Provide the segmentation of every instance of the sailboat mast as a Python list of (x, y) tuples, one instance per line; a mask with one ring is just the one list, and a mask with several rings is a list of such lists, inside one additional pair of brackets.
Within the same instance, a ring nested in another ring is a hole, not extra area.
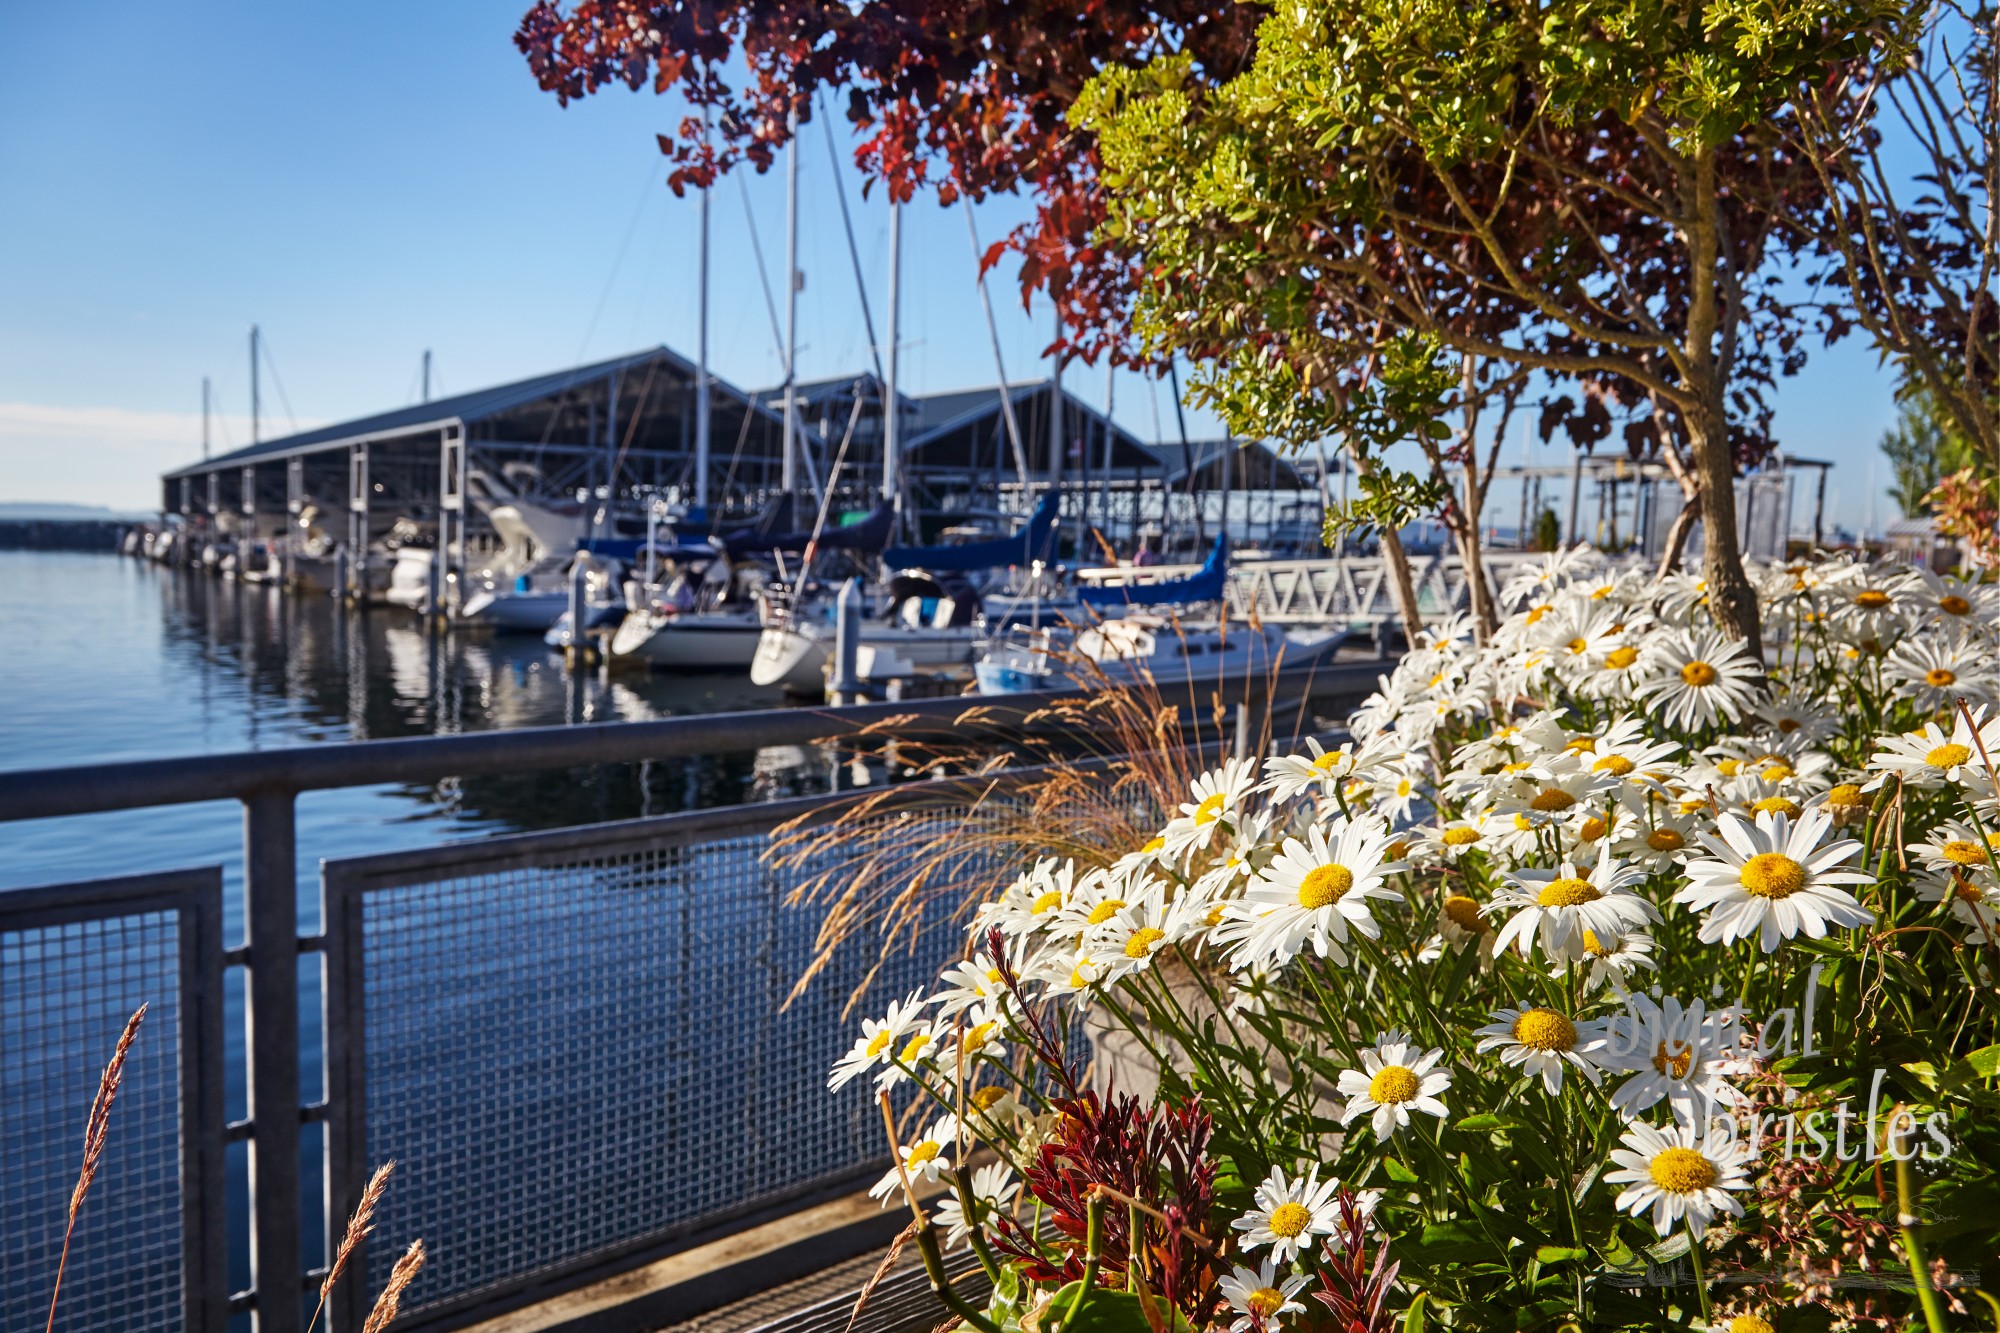
[[(695, 505), (705, 510), (709, 504), (709, 481), (711, 438), (711, 402), (708, 363), (709, 344), (710, 186), (703, 186), (698, 200), (698, 315), (695, 413), (696, 417)], [(704, 137), (706, 146), (708, 113), (704, 110)]]
[(261, 403), (259, 381), (259, 328), (254, 322), (249, 329), (251, 418), (251, 441), (253, 445), (260, 441), (260, 409)]
[(211, 380), (205, 375), (202, 380), (202, 456), (205, 461), (209, 458), (211, 449), (210, 426), (211, 400)]
[(787, 494), (797, 490), (799, 441), (797, 432), (796, 371), (797, 296), (799, 283), (797, 260), (798, 174), (797, 115), (795, 109), (788, 117), (787, 172), (786, 273), (787, 298), (786, 307), (785, 372), (783, 395), (783, 443), (781, 487)]
[(427, 403), (431, 400), (431, 377), (432, 353), (430, 349), (425, 349), (422, 356), (422, 402)]
[(884, 378), (884, 403), (882, 489), (883, 501), (895, 507), (896, 515), (892, 520), (891, 542), (898, 540), (901, 513), (900, 454), (900, 403), (898, 391), (900, 297), (900, 225), (901, 203), (892, 199), (890, 212), (886, 367)]

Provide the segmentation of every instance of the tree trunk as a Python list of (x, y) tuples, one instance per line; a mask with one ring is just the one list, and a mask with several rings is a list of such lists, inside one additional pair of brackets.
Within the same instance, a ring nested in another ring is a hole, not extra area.
[[(1480, 469), (1477, 430), (1479, 416), (1476, 389), (1477, 359), (1467, 354), (1462, 361), (1464, 497), (1460, 505), (1459, 521), (1453, 525), (1474, 620), (1476, 642), (1483, 647), (1498, 627), (1498, 616), (1481, 557), (1479, 529), (1482, 517), (1484, 490)], [(1449, 481), (1441, 466), (1436, 468), (1437, 476)], [(1503, 416), (1501, 425), (1503, 430), (1507, 419)]]
[(1656, 581), (1664, 579), (1679, 568), (1687, 541), (1691, 533), (1694, 522), (1700, 515), (1699, 491), (1692, 495), (1688, 496), (1671, 526), (1663, 555), (1655, 576)]
[(1715, 149), (1697, 146), (1681, 179), (1688, 223), (1690, 297), (1683, 350), (1682, 383), (1692, 401), (1683, 413), (1689, 432), (1704, 530), (1704, 574), (1709, 607), (1721, 630), (1743, 641), (1750, 655), (1762, 662), (1759, 607), (1743, 566), (1736, 528), (1734, 456), (1728, 436), (1725, 397), (1729, 367), (1718, 359), (1716, 343), (1739, 313), (1729, 309), (1721, 291), (1721, 227)]
[(1756, 596), (1745, 571), (1738, 541), (1734, 487), (1735, 469), (1729, 442), (1718, 416), (1705, 411), (1688, 416), (1700, 486), (1697, 498), (1704, 531), (1703, 571), (1709, 607), (1721, 630), (1744, 641), (1751, 656), (1763, 662), (1760, 617)]
[(1415, 637), (1422, 627), (1414, 584), (1407, 555), (1401, 544), (1399, 535), (1393, 528), (1383, 527), (1380, 536), (1380, 546), (1388, 571), (1391, 594), (1403, 626), (1406, 644), (1413, 646)]

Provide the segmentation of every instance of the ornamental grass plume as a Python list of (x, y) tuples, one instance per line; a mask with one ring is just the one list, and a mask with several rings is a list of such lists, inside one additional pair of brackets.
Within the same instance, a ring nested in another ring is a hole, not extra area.
[(97, 1176), (107, 1144), (110, 1112), (122, 1083), (127, 1058), (149, 1007), (143, 1002), (127, 1021), (112, 1054), (104, 1070), (87, 1120), (82, 1163), (68, 1206), (64, 1237), (52, 1291), (46, 1328), (53, 1331), (63, 1281), (75, 1228), (86, 1198)]
[[(882, 961), (914, 945), (931, 905), (942, 902), (959, 921), (1013, 877), (1020, 864), (1051, 857), (1104, 867), (1152, 840), (1162, 811), (1173, 810), (1237, 726), (1217, 691), (1199, 709), (1181, 706), (1188, 687), (1142, 674), (1135, 680), (1111, 680), (1095, 662), (1080, 660), (1071, 669), (1083, 692), (1014, 717), (993, 704), (975, 704), (954, 719), (953, 728), (976, 739), (949, 745), (895, 740), (911, 718), (882, 719), (839, 742), (863, 748), (894, 740), (894, 760), (908, 777), (950, 779), (915, 791), (889, 785), (854, 802), (828, 822), (806, 814), (775, 829), (765, 859), (774, 866), (810, 870), (788, 901), (825, 907), (812, 961), (796, 980), (787, 1002), (804, 993), (846, 941), (863, 932), (878, 935), (878, 962), (857, 985), (851, 1000), (864, 996)], [(1251, 749), (1261, 753), (1278, 737), (1280, 725), (1268, 677), (1254, 694), (1262, 704), (1246, 724)], [(1260, 683), (1248, 672), (1242, 686)]]
[(392, 1323), (399, 1312), (402, 1296), (421, 1270), (426, 1259), (423, 1241), (419, 1239), (413, 1241), (393, 1266), (389, 1279), (363, 1324), (362, 1333), (380, 1333)]
[(319, 1287), (318, 1300), (307, 1328), (309, 1333), (316, 1326), (329, 1298), (364, 1239), (373, 1229), (372, 1222), (396, 1163), (391, 1160), (384, 1163), (372, 1174), (354, 1211), (347, 1223), (326, 1274)]

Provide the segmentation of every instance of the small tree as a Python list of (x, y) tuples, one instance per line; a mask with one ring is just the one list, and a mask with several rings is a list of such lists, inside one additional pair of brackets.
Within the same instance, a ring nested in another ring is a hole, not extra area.
[(1832, 78), (1802, 80), (1796, 100), (1803, 112), (1787, 124), (1823, 190), (1804, 199), (1792, 222), (1832, 258), (1825, 276), (1845, 299), (1825, 308), (1836, 336), (1856, 323), (1897, 366), (1907, 389), (1923, 396), (1928, 414), (1976, 452), (1985, 475), (2000, 476), (2000, 279), (2000, 9), (1939, 0), (1928, 11), (1921, 40), (1906, 45), (1885, 31), (1879, 59), (1851, 61)]
[(1973, 467), (1981, 460), (1976, 449), (1957, 433), (1955, 424), (1928, 394), (1919, 391), (1906, 396), (1900, 407), (1897, 423), (1884, 434), (1879, 447), (1893, 469), (1892, 497), (1905, 517), (1916, 518), (1929, 512), (1929, 497), (1944, 477)]
[(1179, 347), (1212, 365), (1221, 401), (1273, 398), (1245, 385), (1289, 383), (1318, 398), (1337, 421), (1374, 342), (1409, 330), (1498, 371), (1576, 379), (1601, 399), (1642, 406), (1657, 439), (1684, 443), (1702, 520), (1708, 597), (1719, 622), (1761, 651), (1757, 606), (1737, 548), (1733, 476), (1771, 445), (1765, 388), (1801, 362), (1802, 309), (1780, 285), (1793, 234), (1779, 225), (1817, 185), (1778, 129), (1795, 86), (1828, 66), (1867, 58), (1871, 32), (1900, 33), (1909, 17), (1893, 0), (1811, 0), (1778, 12), (1741, 0), (1685, 5), (1556, 0), (1531, 7), (1481, 0), (1450, 6), (1394, 0), (1298, 0), (1265, 20), (1250, 69), (1220, 88), (1206, 88), (1179, 58), (1102, 73), (1078, 107), (1078, 123), (1096, 133), (1112, 201), (1109, 235), (1146, 258), (1139, 325), (1154, 348)]

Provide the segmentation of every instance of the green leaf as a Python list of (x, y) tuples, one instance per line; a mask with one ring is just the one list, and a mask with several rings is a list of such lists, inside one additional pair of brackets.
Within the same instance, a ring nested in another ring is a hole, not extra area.
[[(1073, 1281), (1057, 1292), (1041, 1315), (1036, 1327), (1045, 1331), (1061, 1320), (1061, 1333), (1155, 1333), (1145, 1316), (1140, 1299), (1135, 1293), (1093, 1286), (1073, 1318), (1069, 1313), (1080, 1284)], [(1188, 1330), (1185, 1318), (1175, 1311), (1172, 1327), (1176, 1330)]]
[(1425, 1325), (1425, 1312), (1428, 1294), (1419, 1292), (1415, 1297), (1405, 1316), (1402, 1327), (1402, 1333), (1423, 1333)]
[(1565, 1262), (1581, 1262), (1590, 1256), (1587, 1248), (1541, 1245), (1535, 1251), (1536, 1261), (1546, 1264)]
[(1993, 1044), (1972, 1052), (1964, 1058), (1963, 1063), (1971, 1067), (1972, 1071), (1982, 1078), (1991, 1078), (2000, 1075), (2000, 1044)]
[(1400, 1184), (1413, 1185), (1420, 1183), (1421, 1178), (1405, 1164), (1394, 1158), (1384, 1158), (1383, 1165), (1386, 1173), (1392, 1181)]

